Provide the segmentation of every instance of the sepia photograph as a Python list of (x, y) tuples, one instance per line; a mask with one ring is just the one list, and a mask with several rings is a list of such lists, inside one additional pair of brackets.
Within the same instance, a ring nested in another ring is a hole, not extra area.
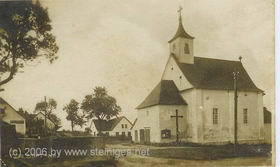
[(108, 0), (104, 1), (92, 0), (0, 0), (0, 134), (1, 148), (0, 167), (168, 167), (259, 166), (275, 166), (275, 19), (275, 0), (163, 0)]

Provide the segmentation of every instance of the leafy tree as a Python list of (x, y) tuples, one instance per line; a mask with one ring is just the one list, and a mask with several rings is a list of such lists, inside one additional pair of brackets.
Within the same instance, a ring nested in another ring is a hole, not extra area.
[(56, 126), (56, 129), (58, 129), (60, 124), (61, 124), (61, 120), (52, 112), (57, 108), (57, 102), (53, 99), (51, 98), (47, 101), (43, 101), (39, 102), (36, 104), (34, 112), (36, 113), (37, 112), (43, 112), (46, 116), (46, 118), (51, 119), (49, 120), (53, 121)]
[(34, 109), (35, 112), (40, 112), (40, 111), (45, 113), (48, 118), (57, 107), (57, 102), (53, 99), (51, 98), (47, 101), (42, 101), (37, 103), (35, 107), (35, 111)]
[(24, 116), (26, 123), (26, 134), (30, 136), (32, 136), (36, 134), (37, 135), (38, 135), (42, 136), (44, 131), (43, 132), (44, 128), (44, 121), (42, 120), (35, 119), (35, 115), (33, 114), (31, 114), (22, 108), (19, 108), (18, 112), (22, 115)]
[(91, 119), (92, 119), (95, 117), (99, 120), (108, 120), (112, 117), (117, 116), (121, 111), (121, 107), (117, 105), (116, 99), (108, 94), (105, 88), (106, 87), (95, 87), (93, 94), (87, 95), (85, 97), (81, 105), (81, 109), (86, 113), (86, 118)]
[(55, 114), (52, 113), (48, 115), (48, 117), (52, 122), (53, 120), (53, 122), (55, 125), (56, 126), (55, 129), (56, 130), (60, 127), (61, 123), (60, 117), (59, 119)]
[(47, 9), (42, 7), (39, 1), (35, 2), (31, 0), (27, 0), (23, 1), (0, 1), (0, 79), (0, 86), (5, 84), (12, 80), (16, 73), (23, 69), (28, 63), (36, 61), (37, 64), (42, 58), (46, 58), (51, 63), (58, 58), (56, 54), (58, 51), (58, 47), (56, 43), (55, 38), (51, 32), (52, 27), (50, 23), (51, 21), (49, 17)]
[(67, 112), (67, 116), (66, 119), (70, 121), (71, 121), (71, 125), (72, 131), (73, 132), (75, 126), (78, 125), (81, 127), (83, 126), (85, 122), (84, 118), (84, 114), (79, 113), (79, 104), (76, 100), (72, 99), (69, 103), (70, 104), (65, 105), (63, 109), (63, 110)]

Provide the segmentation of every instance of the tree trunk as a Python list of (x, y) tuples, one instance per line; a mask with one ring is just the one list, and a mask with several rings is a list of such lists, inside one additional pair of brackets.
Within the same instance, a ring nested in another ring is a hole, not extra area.
[(73, 120), (72, 122), (71, 120), (71, 125), (72, 131), (73, 133), (74, 127)]

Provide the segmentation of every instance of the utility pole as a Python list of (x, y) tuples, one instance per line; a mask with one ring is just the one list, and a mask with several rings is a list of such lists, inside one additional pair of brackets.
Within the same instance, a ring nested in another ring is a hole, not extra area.
[(234, 71), (233, 73), (234, 81), (234, 152), (236, 152), (238, 141), (238, 122), (237, 118), (238, 114), (238, 81), (239, 73), (238, 71)]
[(171, 118), (176, 118), (176, 142), (178, 145), (179, 141), (179, 127), (178, 118), (183, 118), (183, 116), (179, 116), (178, 114), (178, 110), (176, 108), (176, 112), (175, 116), (171, 116)]

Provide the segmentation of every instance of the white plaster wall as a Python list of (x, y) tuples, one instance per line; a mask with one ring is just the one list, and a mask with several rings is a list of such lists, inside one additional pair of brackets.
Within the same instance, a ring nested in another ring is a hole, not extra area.
[[(12, 108), (7, 104), (0, 104), (0, 108), (4, 108), (5, 110), (5, 114), (3, 118), (3, 122), (4, 121), (10, 124), (15, 125), (16, 131), (18, 133), (25, 134), (26, 132), (26, 123), (24, 118), (20, 115)], [(15, 124), (10, 122), (13, 120), (17, 120), (24, 121), (24, 123), (22, 124)]]
[(99, 133), (98, 132), (93, 121), (92, 120), (91, 125), (90, 130), (91, 128), (91, 134), (95, 136)]
[[(193, 44), (193, 39), (182, 38), (180, 37), (176, 39), (169, 44), (170, 52), (170, 53), (174, 53), (177, 58), (180, 61), (178, 62), (192, 64), (194, 63)], [(189, 54), (185, 54), (184, 51), (184, 47), (186, 43), (189, 45)], [(177, 49), (173, 50), (173, 45), (176, 44), (176, 48)]]
[(159, 108), (159, 120), (160, 118), (159, 132), (161, 135), (161, 130), (167, 129), (171, 130), (171, 138), (169, 139), (161, 139), (161, 142), (172, 142), (176, 141), (176, 118), (171, 118), (171, 116), (175, 116), (176, 114), (176, 112), (174, 111), (178, 110), (178, 114), (179, 116), (183, 116), (183, 118), (178, 118), (179, 132), (179, 139), (182, 141), (187, 141), (187, 134), (188, 130), (187, 123), (188, 114), (187, 107), (186, 105), (171, 105), (173, 106), (167, 105), (160, 105)]
[(202, 106), (200, 96), (198, 96), (202, 93), (196, 89), (190, 89), (181, 92), (181, 95), (187, 103), (188, 105), (188, 115), (186, 119), (187, 123), (187, 141), (195, 143), (202, 142), (201, 139), (202, 132), (201, 130), (203, 126), (203, 120), (201, 106)]
[[(123, 133), (121, 132), (125, 132), (125, 135), (128, 136), (128, 132), (131, 132), (131, 130), (130, 130), (132, 126), (130, 122), (129, 122), (124, 118), (122, 118), (122, 119), (116, 126), (113, 130), (109, 132), (109, 135), (112, 136), (116, 136), (116, 132), (119, 132), (119, 136), (120, 135)], [(121, 125), (123, 124), (126, 124), (127, 126), (127, 128), (124, 127), (123, 129)]]
[[(178, 66), (176, 62), (172, 56), (171, 56), (168, 61), (162, 76), (162, 80), (173, 80), (178, 89), (179, 90), (183, 90), (193, 88), (193, 87), (190, 83), (186, 78)], [(181, 80), (180, 78), (181, 76)]]
[[(119, 132), (119, 135), (122, 135), (122, 132), (125, 132), (125, 135), (128, 136), (128, 132), (131, 132), (131, 130), (130, 130), (132, 126), (133, 125), (124, 118), (122, 118), (122, 119), (116, 126), (112, 131), (102, 131), (102, 133), (104, 133), (108, 132), (110, 136), (116, 136), (116, 132)], [(93, 136), (95, 131), (95, 136), (96, 134), (97, 136), (98, 132), (93, 122), (92, 121), (91, 129), (92, 131), (91, 133)], [(121, 125), (123, 124), (127, 124), (127, 128), (124, 127), (123, 129)]]
[[(204, 134), (200, 137), (203, 137), (199, 140), (205, 143), (212, 142), (234, 142), (234, 91), (212, 90), (196, 90), (196, 92), (200, 92), (197, 98), (198, 100), (201, 96), (201, 100), (200, 104), (202, 107), (202, 119), (204, 124), (202, 129), (197, 130)], [(263, 140), (263, 114), (262, 97), (261, 93), (251, 92), (238, 92), (238, 139), (240, 143), (254, 141), (259, 141)], [(218, 108), (219, 115), (218, 120), (219, 124), (213, 124), (213, 108)], [(244, 107), (248, 109), (248, 123), (244, 125), (243, 118), (243, 111)], [(199, 106), (198, 106), (197, 110), (199, 110)]]
[[(153, 143), (160, 142), (161, 135), (159, 129), (160, 129), (159, 124), (159, 106), (152, 106), (143, 109), (139, 109), (137, 112), (137, 116), (138, 120), (136, 125), (133, 129), (133, 139), (134, 137), (134, 131), (137, 130), (138, 132), (138, 141), (140, 141), (140, 129), (150, 128), (150, 141)], [(147, 113), (148, 111), (148, 115)], [(135, 142), (135, 139), (134, 140)]]
[(268, 144), (272, 144), (272, 132), (271, 125), (273, 124), (270, 123), (266, 123), (268, 124), (264, 124), (264, 135), (265, 139), (264, 137), (264, 142)]
[[(46, 122), (46, 124), (48, 128), (52, 129), (55, 128), (55, 124), (49, 119), (47, 117)], [(44, 114), (42, 114), (41, 112), (37, 114), (36, 119), (39, 119), (45, 121), (45, 117)]]

